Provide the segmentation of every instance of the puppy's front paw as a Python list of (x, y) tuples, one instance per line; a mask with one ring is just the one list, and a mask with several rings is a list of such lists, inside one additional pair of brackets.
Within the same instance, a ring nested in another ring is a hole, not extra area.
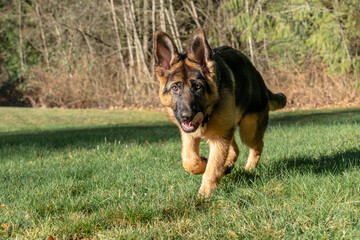
[(198, 198), (203, 199), (205, 199), (209, 197), (211, 192), (211, 191), (210, 189), (200, 188), (198, 194)]
[(207, 159), (203, 157), (196, 157), (198, 158), (190, 159), (183, 159), (183, 166), (187, 172), (189, 172), (193, 174), (203, 174), (205, 171), (207, 163)]
[(217, 189), (217, 185), (216, 183), (204, 182), (203, 182), (199, 190), (198, 196), (201, 198), (206, 198), (210, 196), (213, 191)]

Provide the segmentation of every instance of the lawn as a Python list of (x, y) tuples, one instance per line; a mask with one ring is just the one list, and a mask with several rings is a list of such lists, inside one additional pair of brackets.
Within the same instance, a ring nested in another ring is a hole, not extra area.
[[(260, 165), (255, 171), (248, 173), (242, 170), (249, 150), (239, 144), (241, 153), (235, 168), (231, 174), (224, 177), (218, 190), (206, 201), (196, 198), (202, 177), (189, 174), (182, 168), (180, 155), (181, 143), (178, 129), (170, 123), (164, 113), (147, 111), (35, 109), (27, 108), (0, 108), (0, 239), (11, 238), (45, 239), (50, 236), (59, 239), (78, 239), (82, 238), (101, 239), (190, 239), (224, 239), (239, 238), (276, 239), (280, 238), (291, 239), (297, 238), (306, 239), (360, 239), (360, 108), (315, 110), (272, 113), (265, 137), (265, 146)], [(201, 153), (208, 155), (207, 143), (201, 142)]]

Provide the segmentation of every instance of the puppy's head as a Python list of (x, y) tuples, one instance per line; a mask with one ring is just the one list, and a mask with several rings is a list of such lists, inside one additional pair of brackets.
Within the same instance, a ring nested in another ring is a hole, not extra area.
[(212, 51), (206, 39), (205, 32), (201, 29), (196, 29), (188, 41), (187, 52), (179, 53), (176, 46), (170, 36), (163, 32), (156, 32), (154, 44), (155, 68), (157, 78), (160, 82), (160, 87), (159, 94), (161, 101), (164, 106), (172, 109), (173, 114), (182, 130), (189, 133), (196, 131), (205, 116), (209, 115), (218, 97), (218, 93), (216, 83), (215, 64), (213, 60)]

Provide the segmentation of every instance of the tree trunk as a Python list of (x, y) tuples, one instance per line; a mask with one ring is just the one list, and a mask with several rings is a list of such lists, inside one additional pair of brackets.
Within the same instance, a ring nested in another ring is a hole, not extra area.
[[(120, 78), (125, 80), (125, 90), (127, 91), (130, 89), (129, 85), (128, 78), (125, 65), (124, 63), (124, 59), (121, 51), (122, 49), (120, 38), (119, 36), (117, 23), (115, 9), (114, 7), (113, 0), (110, 0), (110, 8), (112, 15), (115, 33), (117, 47), (117, 51), (119, 56), (120, 62), (122, 69), (121, 73), (123, 73), (122, 77)], [(125, 96), (123, 96), (123, 99), (125, 99)]]
[[(23, 47), (22, 29), (22, 13), (21, 4), (21, 0), (18, 1), (18, 5), (19, 23), (19, 27), (18, 25), (19, 31), (19, 54), (21, 70), (21, 75), (23, 74), (24, 70), (24, 64)], [(19, 77), (21, 77), (20, 75)]]
[[(156, 1), (154, 0), (152, 0), (152, 36), (154, 36), (156, 31), (156, 22), (155, 24), (156, 20)], [(154, 67), (155, 63), (154, 54), (151, 54), (151, 71), (152, 79), (155, 79), (155, 69)]]
[(164, 0), (160, 0), (160, 22), (161, 30), (165, 32), (166, 32), (166, 26), (165, 19), (164, 10), (165, 12), (164, 7)]
[(42, 40), (43, 44), (44, 52), (44, 56), (47, 68), (48, 70), (49, 68), (49, 56), (47, 46), (46, 37), (44, 31), (43, 24), (39, 7), (38, 1), (35, 1), (35, 9), (39, 19), (39, 24), (41, 35)]
[(145, 59), (148, 59), (148, 52), (149, 34), (149, 30), (148, 23), (149, 25), (148, 14), (148, 0), (144, 0), (143, 9), (143, 50), (145, 57)]
[[(251, 34), (250, 32), (250, 36), (248, 38), (248, 42), (250, 54), (251, 61), (254, 65), (254, 56), (252, 42)], [(248, 15), (249, 16), (250, 16), (249, 9), (249, 4), (248, 0), (245, 0), (245, 10)], [(251, 29), (249, 30), (251, 31)]]
[(179, 33), (177, 24), (173, 8), (173, 5), (172, 0), (170, 0), (170, 12), (172, 21), (174, 26), (175, 38), (175, 42), (177, 42), (177, 44), (179, 51), (183, 51), (183, 50), (180, 39), (180, 35)]
[(198, 18), (195, 7), (193, 1), (190, 1), (190, 3), (192, 7), (189, 7), (185, 1), (184, 0), (183, 5), (188, 11), (195, 22), (198, 28), (202, 27), (201, 26), (198, 20)]
[[(150, 74), (145, 61), (144, 52), (142, 51), (142, 47), (141, 42), (138, 35), (137, 30), (135, 23), (135, 16), (132, 14), (130, 14), (130, 22), (134, 36), (135, 45), (135, 49), (137, 52), (137, 56), (139, 57), (138, 64), (137, 64), (139, 69), (141, 69), (145, 76), (145, 77), (150, 78)], [(131, 0), (129, 0), (130, 8), (133, 9), (133, 5)], [(133, 11), (130, 12), (134, 13)], [(138, 66), (140, 65), (141, 67)]]
[(131, 79), (134, 78), (134, 81), (137, 82), (137, 79), (135, 74), (134, 73), (134, 60), (132, 42), (133, 42), (132, 35), (130, 29), (129, 23), (130, 19), (129, 15), (131, 15), (131, 13), (128, 4), (129, 3), (125, 0), (123, 0), (122, 3), (124, 18), (124, 22), (126, 34), (127, 44), (128, 48), (129, 60), (129, 74)]

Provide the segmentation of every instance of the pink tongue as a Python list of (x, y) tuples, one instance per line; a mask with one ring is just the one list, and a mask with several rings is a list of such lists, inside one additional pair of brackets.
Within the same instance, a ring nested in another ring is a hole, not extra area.
[(198, 112), (191, 121), (190, 124), (191, 125), (197, 125), (195, 124), (200, 123), (202, 122), (204, 117), (203, 118), (203, 114), (202, 112)]
[(190, 123), (184, 123), (183, 121), (182, 125), (183, 129), (188, 130), (186, 131), (190, 131), (194, 129), (194, 126)]
[(204, 117), (203, 118), (203, 114), (202, 112), (198, 112), (191, 121), (192, 122), (188, 123), (183, 122), (182, 125), (183, 128), (189, 131), (193, 130), (195, 125), (202, 122)]

